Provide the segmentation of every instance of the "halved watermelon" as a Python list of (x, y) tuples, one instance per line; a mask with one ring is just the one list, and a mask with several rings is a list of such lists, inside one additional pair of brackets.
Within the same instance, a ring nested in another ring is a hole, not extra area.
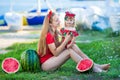
[(93, 61), (90, 59), (86, 59), (88, 58), (82, 60), (77, 64), (76, 68), (78, 71), (83, 72), (87, 71), (91, 69), (93, 65)]
[(20, 66), (19, 61), (17, 59), (10, 57), (9, 58), (5, 58), (2, 62), (2, 69), (7, 73), (14, 73), (18, 71)]

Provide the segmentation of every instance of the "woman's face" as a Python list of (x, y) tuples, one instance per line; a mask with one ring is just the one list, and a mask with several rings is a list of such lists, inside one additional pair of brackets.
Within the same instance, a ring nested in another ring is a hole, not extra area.
[(53, 28), (58, 29), (56, 28), (60, 26), (60, 21), (58, 15), (54, 15), (52, 18), (52, 23), (50, 24)]
[(75, 19), (73, 18), (67, 18), (65, 21), (65, 27), (74, 27), (74, 23)]

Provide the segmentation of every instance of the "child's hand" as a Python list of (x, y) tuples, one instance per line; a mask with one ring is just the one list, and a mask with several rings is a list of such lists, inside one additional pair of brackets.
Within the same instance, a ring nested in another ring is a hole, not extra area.
[(67, 47), (68, 48), (72, 47), (72, 44), (68, 44)]
[(68, 42), (72, 39), (71, 35), (67, 34), (66, 33), (65, 41)]

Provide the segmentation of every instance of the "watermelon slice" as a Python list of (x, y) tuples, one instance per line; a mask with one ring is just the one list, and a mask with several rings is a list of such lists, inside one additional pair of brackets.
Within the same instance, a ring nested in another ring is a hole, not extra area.
[(2, 62), (2, 69), (7, 73), (14, 73), (18, 71), (20, 66), (20, 65), (17, 59), (10, 57), (9, 58), (5, 58)]
[(81, 72), (83, 72), (87, 71), (91, 69), (93, 65), (93, 61), (90, 59), (84, 59), (82, 60), (77, 64), (76, 69)]

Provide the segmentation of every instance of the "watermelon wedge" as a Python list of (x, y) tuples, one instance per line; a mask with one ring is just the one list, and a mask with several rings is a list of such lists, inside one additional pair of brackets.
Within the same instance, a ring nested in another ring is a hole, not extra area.
[(93, 65), (93, 61), (90, 59), (85, 59), (81, 60), (77, 65), (76, 68), (79, 72), (83, 72), (87, 71), (91, 69)]
[(2, 62), (2, 68), (5, 72), (10, 74), (11, 73), (16, 73), (19, 69), (20, 65), (18, 60), (14, 58), (10, 57), (9, 58), (5, 58)]

